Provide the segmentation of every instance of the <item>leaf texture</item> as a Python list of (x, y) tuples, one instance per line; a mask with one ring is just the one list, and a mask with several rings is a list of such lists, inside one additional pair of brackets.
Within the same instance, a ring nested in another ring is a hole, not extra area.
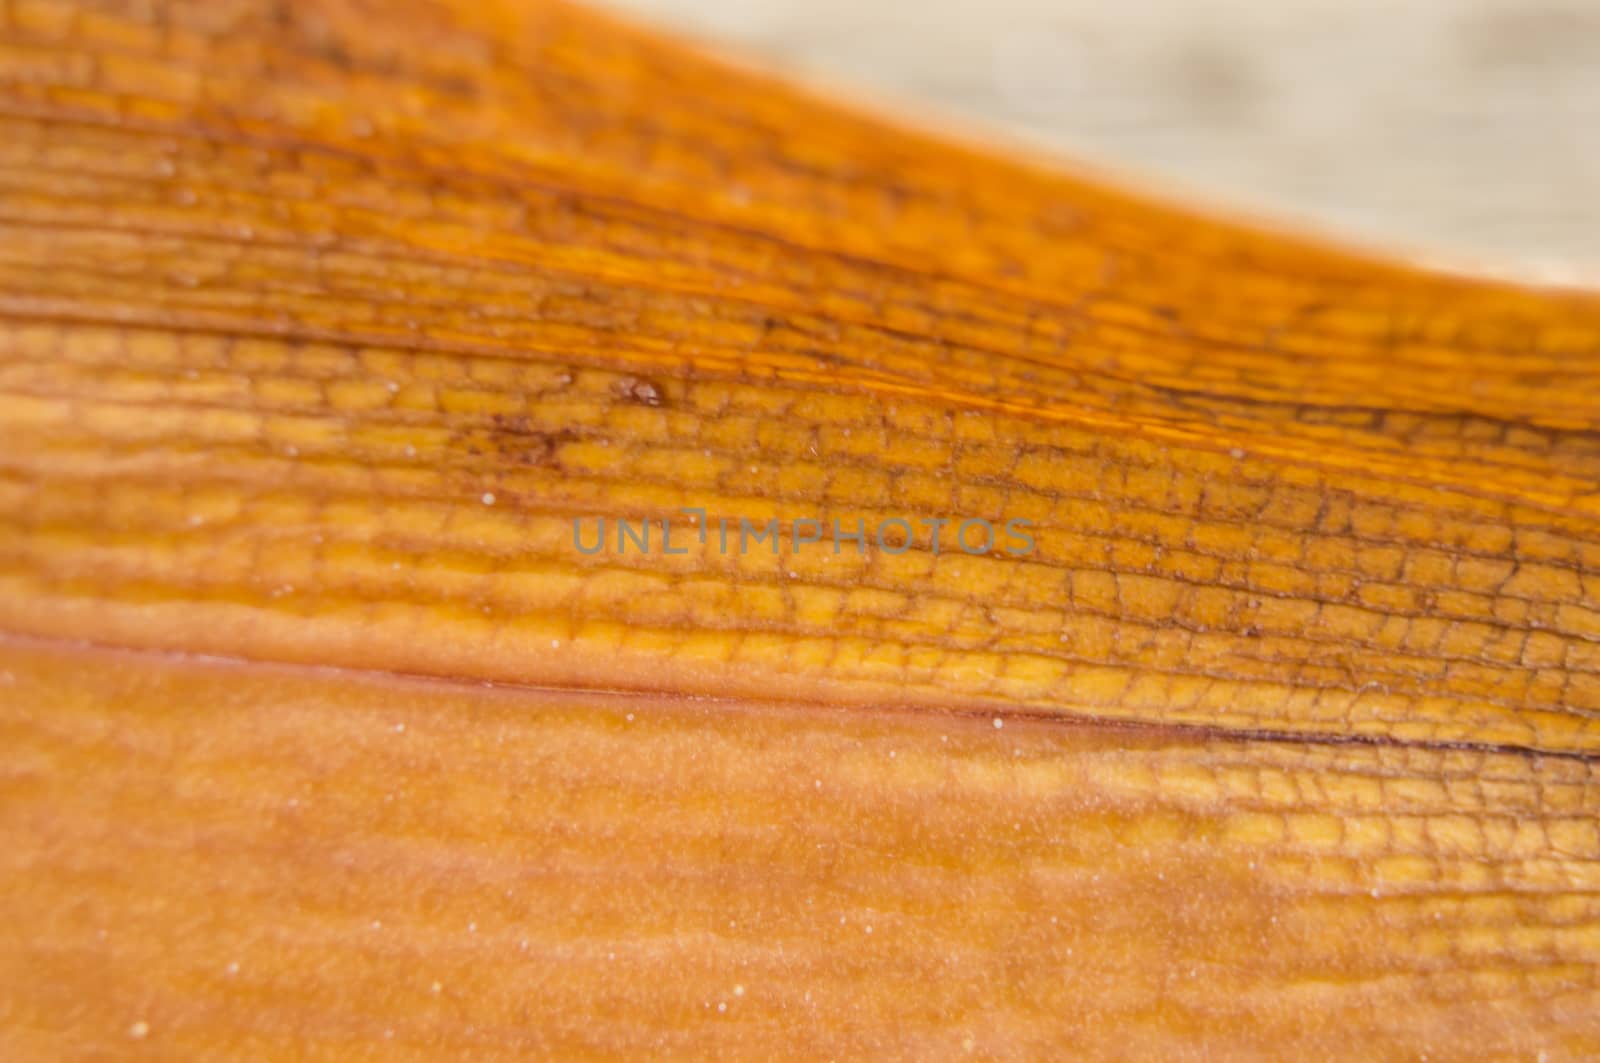
[[(10, 1057), (463, 1055), (1142, 1056), (1587, 1057), (1600, 1051), (1600, 386), (1600, 301), (1422, 272), (1175, 209), (1077, 177), (894, 126), (587, 11), (541, 0), (0, 2), (0, 726), (0, 828), (8, 842), (0, 1038)], [(937, 548), (926, 518), (1027, 522), (1027, 553)], [(674, 522), (676, 552), (578, 548), (600, 521)], [(797, 545), (802, 526), (875, 529), (902, 518), (904, 541)], [(716, 524), (778, 522), (777, 549), (722, 550)]]

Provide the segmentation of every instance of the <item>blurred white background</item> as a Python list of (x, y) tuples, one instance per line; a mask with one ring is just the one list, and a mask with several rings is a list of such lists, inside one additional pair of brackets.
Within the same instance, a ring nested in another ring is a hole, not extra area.
[(944, 115), (1023, 136), (1063, 156), (1127, 172), (1185, 196), (1305, 225), (1361, 242), (1542, 280), (1600, 280), (1600, 0), (604, 0), (619, 11), (740, 50), (829, 87), (863, 89), (869, 100), (907, 104), (914, 118)]

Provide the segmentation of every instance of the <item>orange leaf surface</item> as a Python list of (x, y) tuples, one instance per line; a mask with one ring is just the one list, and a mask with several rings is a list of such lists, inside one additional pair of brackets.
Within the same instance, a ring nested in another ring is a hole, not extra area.
[[(1436, 275), (1182, 211), (1075, 176), (893, 126), (579, 8), (542, 0), (162, 0), (149, 4), (0, 0), (0, 1057), (8, 1058), (1035, 1057), (1592, 1058), (1600, 1041), (1600, 299)], [(996, 530), (990, 549), (970, 550), (969, 520)], [(653, 537), (650, 550), (615, 538), (620, 521)]]

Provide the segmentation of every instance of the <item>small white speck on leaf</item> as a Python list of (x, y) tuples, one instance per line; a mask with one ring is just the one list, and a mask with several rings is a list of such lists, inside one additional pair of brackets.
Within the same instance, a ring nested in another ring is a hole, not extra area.
[(133, 1039), (138, 1040), (142, 1040), (149, 1034), (150, 1030), (149, 1024), (145, 1021), (142, 1020), (132, 1023), (128, 1030), (128, 1036)]
[(493, 492), (485, 492), (482, 496), (482, 503), (487, 506), (495, 505), (496, 497)]

